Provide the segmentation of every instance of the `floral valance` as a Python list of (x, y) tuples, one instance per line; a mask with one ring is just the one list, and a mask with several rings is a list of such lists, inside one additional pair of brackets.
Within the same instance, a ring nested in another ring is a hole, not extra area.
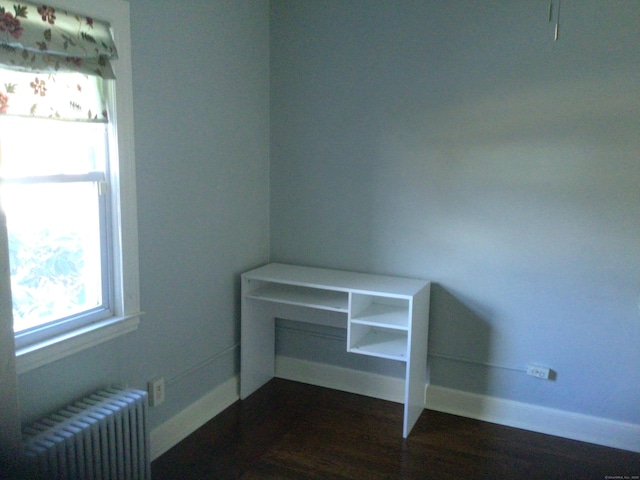
[(10, 115), (47, 118), (60, 120), (103, 123), (108, 122), (104, 79), (97, 76), (66, 72), (54, 74), (18, 71), (0, 68), (0, 115)]
[(18, 3), (10, 0), (0, 0), (0, 64), (6, 68), (44, 73), (51, 72), (78, 72), (108, 78), (115, 78), (109, 60), (118, 56), (108, 24), (100, 21), (46, 5), (23, 2)]

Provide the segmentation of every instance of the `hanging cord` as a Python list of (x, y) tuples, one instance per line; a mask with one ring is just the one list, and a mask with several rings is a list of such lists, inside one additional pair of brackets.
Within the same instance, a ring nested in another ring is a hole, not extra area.
[(555, 30), (554, 41), (557, 41), (559, 37), (560, 20), (561, 0), (558, 0), (558, 4), (556, 18), (556, 23)]
[[(560, 20), (561, 0), (557, 0), (556, 22), (555, 27), (554, 37), (554, 41), (557, 41), (559, 38)], [(551, 22), (553, 19), (553, 0), (550, 0), (549, 7), (549, 11), (548, 22)]]

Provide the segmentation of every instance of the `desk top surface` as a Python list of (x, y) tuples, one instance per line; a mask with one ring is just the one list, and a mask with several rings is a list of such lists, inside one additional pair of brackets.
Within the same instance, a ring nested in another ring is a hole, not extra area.
[(312, 267), (308, 267), (276, 263), (271, 263), (244, 273), (242, 278), (331, 290), (346, 291), (374, 294), (412, 296), (429, 286), (429, 282), (424, 280), (382, 275), (378, 275)]

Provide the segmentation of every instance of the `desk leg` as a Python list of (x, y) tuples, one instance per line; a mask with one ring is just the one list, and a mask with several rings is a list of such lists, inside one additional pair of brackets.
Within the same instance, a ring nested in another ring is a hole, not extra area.
[(406, 375), (403, 432), (403, 437), (407, 438), (413, 427), (424, 410), (425, 406), (425, 391), (427, 375), (426, 368), (426, 348), (425, 355), (417, 355), (413, 365), (407, 364), (407, 370)]
[(406, 366), (405, 398), (403, 432), (403, 437), (406, 438), (425, 408), (425, 391), (427, 380), (428, 329), (429, 321), (429, 307), (430, 289), (427, 287), (414, 296), (413, 302), (411, 328), (409, 334), (409, 353)]
[(241, 363), (240, 386), (240, 398), (243, 399), (247, 397), (273, 378), (275, 371), (275, 319), (272, 315), (271, 309), (263, 302), (247, 299), (243, 295), (242, 304), (241, 337)]

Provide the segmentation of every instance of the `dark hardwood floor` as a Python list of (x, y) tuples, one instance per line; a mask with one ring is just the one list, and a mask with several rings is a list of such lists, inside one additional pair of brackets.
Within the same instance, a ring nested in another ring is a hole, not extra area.
[(274, 379), (246, 400), (237, 402), (152, 463), (152, 480), (257, 479), (364, 479), (368, 480), (415, 479), (570, 479), (640, 478), (640, 454), (573, 441), (431, 411), (425, 410), (408, 439), (401, 439), (402, 405), (328, 389), (278, 379)]

